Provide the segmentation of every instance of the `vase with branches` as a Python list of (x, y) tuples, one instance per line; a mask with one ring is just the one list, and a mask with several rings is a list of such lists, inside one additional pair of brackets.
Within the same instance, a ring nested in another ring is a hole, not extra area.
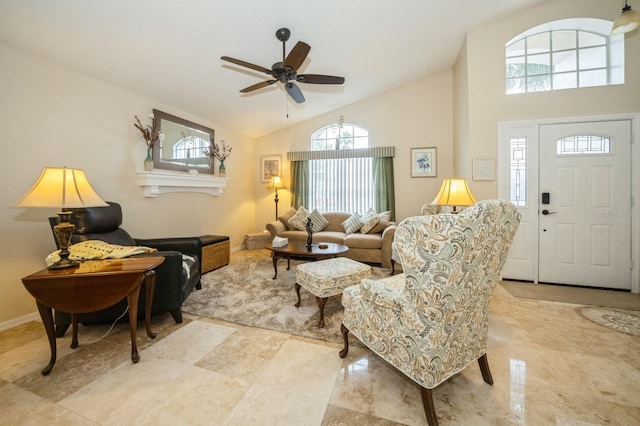
[[(161, 144), (164, 139), (165, 135), (162, 131), (154, 131), (153, 126), (151, 125), (143, 126), (138, 117), (135, 115), (135, 121), (134, 126), (139, 129), (143, 136), (144, 141), (147, 146), (147, 155), (144, 161), (144, 171), (153, 171), (152, 149), (159, 141)], [(155, 119), (152, 113), (149, 117), (153, 120)]]
[(224, 140), (220, 140), (220, 146), (213, 141), (211, 141), (209, 148), (204, 149), (203, 153), (209, 157), (217, 159), (220, 163), (219, 168), (219, 176), (222, 177), (226, 176), (226, 168), (224, 162), (230, 155), (233, 147), (226, 146)]

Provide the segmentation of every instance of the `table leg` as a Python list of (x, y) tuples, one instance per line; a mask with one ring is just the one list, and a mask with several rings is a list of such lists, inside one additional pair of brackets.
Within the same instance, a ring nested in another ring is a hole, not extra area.
[(131, 339), (131, 344), (132, 348), (131, 353), (131, 359), (133, 363), (137, 363), (140, 357), (137, 348), (137, 338), (136, 334), (137, 328), (137, 314), (140, 289), (139, 285), (127, 296), (127, 300), (129, 309), (129, 319)]
[(277, 277), (277, 259), (279, 259), (275, 256), (274, 255), (272, 260), (273, 264), (274, 270), (275, 273), (273, 279), (274, 281)]
[(155, 287), (156, 275), (155, 270), (151, 270), (146, 272), (145, 276), (146, 290), (145, 320), (145, 324), (147, 335), (153, 340), (157, 335), (157, 333), (152, 332), (150, 325), (151, 311)]
[(36, 301), (37, 305), (49, 342), (51, 353), (51, 355), (49, 363), (41, 372), (42, 375), (48, 375), (53, 367), (56, 361), (57, 351), (55, 338), (53, 316), (51, 308), (45, 305), (38, 301)]
[(72, 321), (72, 341), (70, 346), (73, 350), (74, 349), (78, 347), (78, 315), (80, 314), (74, 313), (72, 315), (71, 313)]

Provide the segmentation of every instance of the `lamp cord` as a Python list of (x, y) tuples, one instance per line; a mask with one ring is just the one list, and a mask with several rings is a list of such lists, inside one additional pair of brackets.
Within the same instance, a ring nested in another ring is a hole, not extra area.
[(124, 312), (115, 320), (111, 326), (104, 335), (103, 335), (95, 340), (91, 341), (85, 342), (85, 344), (92, 344), (100, 341), (109, 335), (118, 321), (123, 318), (125, 314), (127, 314), (129, 308), (128, 304)]

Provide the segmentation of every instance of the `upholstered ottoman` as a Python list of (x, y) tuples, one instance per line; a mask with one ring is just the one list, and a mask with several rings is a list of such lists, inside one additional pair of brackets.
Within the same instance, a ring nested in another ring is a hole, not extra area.
[(357, 284), (363, 279), (371, 277), (371, 267), (362, 263), (343, 257), (338, 257), (319, 261), (301, 264), (297, 266), (295, 288), (297, 295), (297, 300), (296, 307), (300, 307), (300, 287), (303, 287), (315, 296), (317, 301), (320, 313), (319, 327), (324, 327), (324, 308), (328, 297), (340, 294), (347, 287)]

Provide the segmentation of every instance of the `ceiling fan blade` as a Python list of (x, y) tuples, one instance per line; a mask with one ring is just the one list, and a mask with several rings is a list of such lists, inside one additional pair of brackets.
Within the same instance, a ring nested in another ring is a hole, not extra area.
[(291, 97), (295, 102), (299, 104), (304, 102), (305, 100), (304, 96), (298, 86), (291, 82), (287, 82), (285, 85), (286, 90)]
[(266, 87), (276, 82), (278, 80), (268, 80), (253, 85), (240, 90), (241, 93), (247, 93), (261, 88)]
[(270, 75), (272, 74), (271, 70), (264, 67), (247, 62), (226, 56), (222, 56), (221, 59), (232, 63), (258, 71), (262, 72), (266, 74)]
[(345, 80), (344, 77), (324, 75), (314, 74), (302, 74), (304, 75), (299, 75), (295, 78), (298, 82), (311, 84), (343, 84)]
[(302, 64), (306, 58), (309, 52), (311, 47), (307, 44), (301, 41), (299, 41), (290, 52), (287, 56), (284, 62), (284, 67), (290, 67), (295, 72)]

